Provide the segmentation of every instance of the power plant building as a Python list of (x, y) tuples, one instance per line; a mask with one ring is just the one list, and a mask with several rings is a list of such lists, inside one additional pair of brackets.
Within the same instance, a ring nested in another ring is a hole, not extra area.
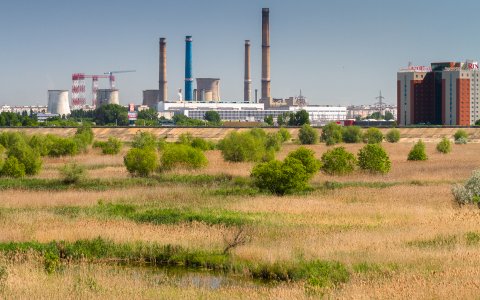
[(98, 89), (97, 94), (97, 107), (99, 107), (103, 105), (111, 104), (115, 104), (120, 105), (119, 100), (119, 93), (117, 89)]
[(196, 92), (197, 93), (196, 98), (199, 101), (204, 101), (209, 102), (213, 101), (218, 102), (220, 101), (220, 90), (219, 86), (220, 80), (219, 78), (196, 78), (197, 87)]
[(460, 125), (465, 126), (474, 125), (476, 120), (480, 119), (479, 92), (479, 72), (478, 63), (474, 61), (448, 62), (432, 63), (431, 67), (413, 66), (400, 70), (397, 74), (397, 121), (399, 125), (429, 124), (444, 125)]

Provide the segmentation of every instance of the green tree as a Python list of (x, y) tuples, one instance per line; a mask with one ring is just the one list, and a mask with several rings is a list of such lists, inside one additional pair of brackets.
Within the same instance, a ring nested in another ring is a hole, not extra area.
[(206, 113), (205, 111), (204, 119), (209, 122), (213, 124), (221, 124), (221, 119), (220, 114), (216, 111), (207, 111)]
[(158, 115), (157, 111), (151, 108), (148, 109), (139, 111), (137, 117), (139, 119), (141, 119), (149, 121), (158, 121)]
[(328, 145), (333, 145), (341, 142), (342, 140), (342, 127), (334, 122), (332, 122), (322, 127), (321, 140), (324, 142)]
[(380, 144), (368, 144), (358, 151), (358, 164), (361, 169), (373, 173), (378, 173), (385, 174), (389, 172), (391, 168), (391, 163), (388, 155)]
[(297, 126), (302, 126), (306, 124), (310, 124), (309, 118), (309, 114), (305, 109), (304, 111), (303, 109), (296, 112), (294, 117), (295, 123), (294, 125)]
[(146, 149), (133, 148), (129, 150), (124, 158), (124, 163), (129, 173), (133, 176), (147, 177), (158, 168), (158, 157), (156, 151), (148, 148)]
[(196, 169), (204, 167), (209, 163), (204, 153), (201, 149), (194, 148), (189, 145), (183, 144), (171, 144), (164, 148), (160, 160), (161, 163), (160, 166), (162, 170), (169, 170), (175, 167), (178, 167), (190, 169)]
[(445, 154), (447, 154), (451, 152), (451, 143), (449, 139), (445, 137), (443, 137), (441, 141), (437, 144), (436, 148), (438, 152)]
[(296, 159), (300, 161), (304, 167), (307, 174), (308, 174), (309, 178), (313, 177), (314, 174), (317, 173), (320, 168), (321, 164), (319, 160), (315, 158), (315, 153), (313, 150), (305, 148), (306, 147), (300, 147), (294, 151), (290, 152), (286, 157)]
[(17, 158), (20, 163), (24, 165), (25, 173), (27, 175), (34, 175), (38, 174), (41, 168), (42, 164), (42, 160), (39, 153), (35, 151), (29, 146), (24, 142), (19, 142), (10, 147), (7, 154), (9, 157), (13, 157)]
[(390, 120), (394, 120), (394, 117), (392, 112), (388, 111), (386, 111), (385, 114), (385, 120), (389, 121)]
[(259, 164), (254, 167), (251, 173), (251, 176), (255, 185), (262, 190), (265, 190), (280, 196), (290, 193), (304, 190), (307, 186), (307, 182), (310, 176), (307, 173), (301, 161), (293, 158), (287, 158), (283, 161), (273, 160), (269, 162)]
[(120, 126), (124, 126), (129, 125), (127, 108), (116, 104), (106, 104), (108, 105), (103, 105), (99, 107), (95, 110), (94, 117), (94, 121), (99, 125), (115, 124)]
[(425, 143), (421, 140), (419, 140), (413, 147), (409, 153), (407, 159), (413, 161), (424, 161), (428, 159), (427, 155), (425, 149), (426, 151)]
[(342, 137), (344, 142), (347, 143), (359, 143), (362, 139), (362, 131), (360, 127), (358, 126), (346, 126), (342, 128)]
[(401, 134), (400, 136), (400, 131), (397, 129), (392, 129), (388, 131), (385, 137), (388, 142), (392, 143), (396, 143), (400, 140)]
[(25, 167), (15, 156), (11, 156), (6, 159), (2, 169), (1, 171), (1, 175), (6, 177), (19, 178), (26, 176)]
[(318, 133), (316, 129), (307, 124), (305, 124), (300, 128), (299, 133), (299, 139), (302, 144), (316, 144), (318, 141)]
[(249, 161), (261, 161), (265, 156), (267, 151), (265, 144), (265, 140), (261, 135), (253, 133), (253, 131), (240, 133), (235, 131), (228, 134), (224, 139), (219, 142), (218, 147), (221, 151), (223, 156), (226, 161), (238, 162)]
[(367, 130), (363, 135), (363, 139), (364, 143), (372, 144), (381, 143), (383, 140), (383, 135), (381, 131), (377, 128), (373, 127), (369, 128)]
[(267, 116), (264, 118), (264, 122), (268, 125), (271, 126), (275, 125), (274, 124), (273, 116), (271, 115)]
[(157, 143), (158, 143), (157, 139), (153, 133), (142, 131), (138, 131), (133, 138), (132, 142), (132, 146), (133, 148), (144, 149), (152, 149), (152, 150), (157, 148)]
[(354, 171), (357, 161), (354, 155), (350, 152), (346, 151), (344, 147), (337, 147), (327, 151), (323, 154), (321, 159), (322, 165), (322, 171), (327, 174), (332, 175), (343, 175), (348, 174)]

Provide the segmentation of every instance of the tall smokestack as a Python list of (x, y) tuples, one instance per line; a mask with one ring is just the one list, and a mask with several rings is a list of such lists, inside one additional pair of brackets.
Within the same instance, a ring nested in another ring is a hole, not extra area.
[(184, 97), (185, 101), (192, 101), (193, 97), (193, 85), (192, 64), (192, 36), (186, 36), (185, 43), (186, 41), (185, 72), (185, 92)]
[(166, 39), (164, 38), (160, 38), (160, 42), (159, 43), (160, 47), (159, 58), (159, 99), (157, 99), (161, 102), (165, 102), (166, 101), (168, 97), (167, 89), (167, 85), (166, 56)]
[(251, 82), (250, 61), (250, 42), (249, 40), (245, 40), (245, 60), (244, 89), (244, 102), (247, 103), (251, 102)]
[(269, 26), (269, 8), (263, 8), (262, 11), (262, 82), (261, 80), (262, 85), (261, 98), (262, 102), (270, 102), (271, 95), (270, 92), (270, 49)]

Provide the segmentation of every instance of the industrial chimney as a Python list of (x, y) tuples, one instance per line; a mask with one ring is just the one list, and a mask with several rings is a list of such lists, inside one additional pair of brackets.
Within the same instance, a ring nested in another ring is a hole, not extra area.
[(185, 101), (192, 101), (193, 99), (193, 85), (192, 64), (192, 36), (186, 36), (185, 43), (186, 41), (185, 63), (185, 92), (184, 97)]
[(249, 40), (245, 40), (245, 59), (244, 90), (244, 102), (247, 103), (251, 102), (251, 82), (250, 61), (250, 42)]
[(159, 90), (158, 99), (160, 102), (164, 102), (168, 99), (167, 84), (166, 57), (166, 39), (164, 38), (160, 38), (159, 67)]
[(261, 101), (264, 103), (270, 103), (271, 96), (270, 91), (270, 49), (269, 26), (269, 8), (263, 8), (262, 11), (262, 78), (261, 83), (262, 87), (261, 96)]

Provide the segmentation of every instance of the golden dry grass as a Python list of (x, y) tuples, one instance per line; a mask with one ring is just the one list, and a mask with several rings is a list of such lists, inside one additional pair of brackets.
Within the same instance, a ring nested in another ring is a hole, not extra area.
[[(318, 184), (325, 181), (362, 182), (396, 182), (401, 184), (382, 189), (357, 187), (312, 192), (308, 195), (279, 197), (264, 195), (252, 197), (243, 196), (209, 197), (202, 193), (206, 188), (173, 184), (147, 188), (134, 188), (105, 191), (80, 191), (40, 192), (13, 190), (0, 192), (2, 210), (0, 216), (0, 241), (38, 241), (87, 239), (99, 236), (119, 242), (140, 241), (175, 244), (191, 248), (222, 249), (223, 236), (233, 230), (222, 226), (209, 226), (199, 223), (168, 225), (141, 224), (121, 219), (101, 219), (85, 216), (73, 218), (54, 213), (53, 208), (59, 206), (95, 206), (98, 201), (128, 203), (161, 207), (193, 207), (261, 214), (261, 221), (249, 231), (252, 238), (251, 242), (234, 250), (233, 255), (246, 260), (272, 262), (299, 258), (337, 260), (345, 263), (352, 273), (352, 279), (341, 287), (328, 292), (330, 298), (360, 299), (451, 298), (463, 299), (479, 297), (480, 289), (477, 279), (480, 274), (480, 246), (467, 245), (465, 238), (467, 232), (480, 232), (480, 209), (469, 207), (460, 208), (454, 204), (450, 190), (451, 183), (465, 180), (473, 170), (480, 166), (480, 144), (454, 145), (452, 153), (448, 155), (436, 154), (434, 143), (427, 143), (428, 162), (409, 162), (405, 159), (413, 143), (404, 142), (397, 144), (383, 144), (392, 159), (392, 172), (384, 176), (374, 176), (357, 172), (351, 176), (335, 177), (319, 174), (312, 180)], [(309, 297), (301, 284), (290, 284), (266, 286), (239, 283), (217, 289), (201, 288), (194, 285), (177, 285), (168, 277), (109, 266), (95, 265), (69, 266), (64, 273), (51, 276), (45, 275), (36, 259), (32, 258), (22, 262), (13, 263), (6, 260), (9, 275), (3, 295), (8, 298), (68, 298), (72, 295), (76, 298), (198, 298), (300, 299)], [(102, 156), (97, 151), (74, 158), (79, 162), (92, 168), (89, 173), (91, 177), (115, 178), (128, 176), (122, 166), (122, 156)], [(206, 169), (192, 172), (184, 170), (178, 173), (201, 174), (230, 174), (236, 176), (248, 176), (252, 167), (250, 163), (235, 164), (224, 162), (219, 151), (211, 151), (206, 153), (210, 162)], [(68, 159), (47, 159), (39, 178), (54, 178), (58, 175), (55, 170)], [(457, 239), (452, 245), (417, 247), (408, 243), (453, 236)], [(356, 273), (353, 266), (364, 262), (381, 266), (396, 265), (395, 269), (379, 272)], [(93, 278), (102, 289), (91, 291), (80, 278)], [(318, 158), (329, 148), (323, 145), (308, 146), (315, 151)], [(278, 157), (283, 158), (298, 145), (285, 145)], [(356, 153), (362, 145), (341, 145)]]

